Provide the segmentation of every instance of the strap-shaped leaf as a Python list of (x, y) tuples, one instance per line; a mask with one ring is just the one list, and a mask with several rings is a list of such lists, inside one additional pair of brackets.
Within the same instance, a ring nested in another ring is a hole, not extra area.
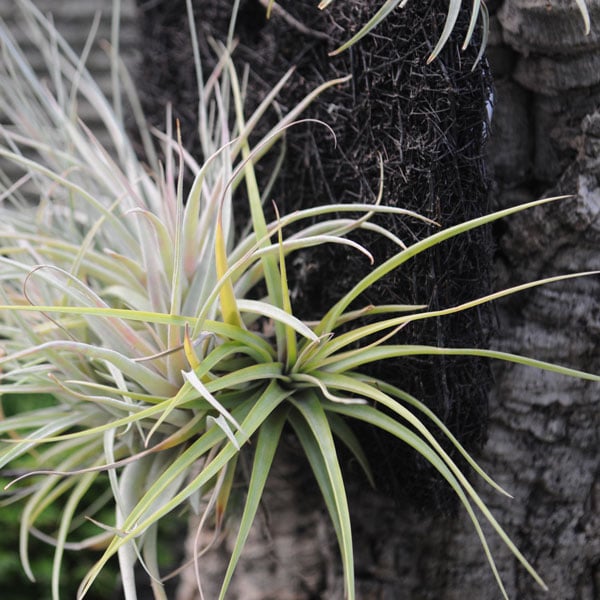
[(595, 382), (600, 381), (600, 376), (595, 374), (550, 363), (523, 356), (505, 352), (473, 348), (448, 348), (420, 345), (389, 345), (391, 346), (376, 347), (366, 350), (360, 355), (352, 353), (347, 358), (343, 358), (328, 365), (328, 370), (344, 372), (353, 370), (362, 365), (372, 362), (405, 356), (429, 355), (448, 356), (473, 356), (482, 357), (520, 364), (572, 377)]
[(273, 460), (287, 416), (288, 408), (283, 407), (274, 412), (264, 423), (260, 428), (255, 450), (253, 464), (242, 515), (236, 540), (224, 579), (221, 588), (219, 599), (223, 600), (228, 588), (254, 521)]
[[(373, 30), (378, 25), (397, 7), (407, 0), (387, 0), (384, 4), (366, 24), (350, 39), (335, 50), (330, 53), (330, 57), (341, 53), (353, 45)], [(322, 3), (320, 8), (324, 8), (328, 3)]]
[(590, 32), (591, 27), (589, 11), (587, 5), (586, 0), (575, 0), (583, 19), (584, 25), (584, 30), (587, 36)]
[[(79, 599), (84, 596), (104, 566), (120, 547), (141, 534), (145, 529), (176, 508), (215, 476), (239, 452), (231, 442), (225, 443), (214, 459), (210, 461), (194, 479), (186, 485), (169, 501), (156, 506), (156, 501), (168, 486), (179, 477), (181, 473), (187, 473), (193, 464), (205, 457), (209, 451), (225, 440), (225, 435), (219, 428), (211, 428), (174, 461), (168, 467), (154, 482), (137, 505), (123, 522), (124, 535), (114, 538), (102, 556), (82, 581), (78, 594)], [(273, 381), (258, 398), (250, 397), (232, 412), (233, 417), (241, 423), (241, 428), (248, 436), (252, 436), (276, 408), (292, 392), (282, 389)], [(246, 437), (237, 432), (238, 444), (245, 442)]]
[[(467, 511), (476, 531), (491, 569), (505, 600), (509, 600), (484, 533), (467, 495), (458, 480), (445, 463), (438, 455), (426, 442), (407, 427), (373, 407), (361, 405), (356, 411), (340, 405), (329, 405), (327, 409), (365, 422), (390, 433), (410, 446), (431, 464), (450, 485)], [(494, 517), (489, 513), (486, 518), (490, 517), (497, 526), (496, 530), (507, 545), (540, 586), (547, 591), (547, 586), (499, 525), (495, 521)]]
[[(386, 330), (391, 330), (414, 321), (451, 315), (524, 291), (537, 287), (581, 277), (599, 275), (600, 271), (590, 271), (586, 272), (573, 273), (540, 279), (501, 290), (449, 308), (430, 311), (422, 311), (412, 314), (404, 314), (398, 317), (376, 321), (367, 325), (354, 328), (346, 333), (337, 336), (321, 346), (315, 354), (307, 368), (311, 365), (318, 365), (319, 369), (342, 357), (342, 355), (335, 356), (340, 350)], [(350, 351), (343, 356), (358, 356), (364, 352), (364, 347)]]
[[(351, 392), (372, 400), (385, 406), (407, 422), (426, 441), (428, 445), (443, 461), (490, 523), (513, 553), (539, 584), (545, 588), (545, 584), (507, 535), (493, 516), (490, 511), (456, 464), (448, 455), (421, 420), (409, 410), (375, 387), (342, 375), (336, 375), (330, 378), (323, 375), (324, 382), (329, 386)], [(351, 407), (359, 414), (364, 407), (362, 404)]]
[(289, 418), (308, 458), (328, 508), (337, 536), (343, 563), (345, 596), (348, 600), (355, 600), (354, 577), (354, 565), (351, 526), (343, 475), (340, 467), (330, 426), (319, 399), (315, 394), (307, 392), (300, 398), (290, 398), (298, 412), (291, 412)]
[[(221, 310), (224, 322), (234, 326), (241, 327), (242, 323), (231, 277), (228, 277), (222, 284), (219, 293)], [(221, 280), (228, 271), (228, 265), (225, 240), (222, 222), (221, 211), (219, 211), (215, 233), (215, 265), (218, 279)]]
[(438, 55), (450, 37), (457, 21), (461, 6), (463, 0), (449, 0), (449, 4), (443, 29), (441, 34), (431, 54), (427, 60), (428, 64), (432, 62)]
[(479, 465), (467, 451), (438, 416), (423, 403), (413, 396), (402, 390), (382, 380), (373, 378), (366, 377), (360, 374), (350, 374), (370, 385), (373, 385), (385, 393), (414, 407), (429, 418), (444, 435), (448, 439), (476, 473), (483, 479), (493, 488), (502, 494), (513, 499), (513, 496), (492, 479)]
[(346, 421), (335, 414), (328, 414), (329, 423), (334, 436), (341, 440), (350, 451), (362, 469), (370, 485), (374, 488), (376, 487), (372, 471), (366, 455), (358, 438)]
[(358, 296), (380, 279), (412, 258), (432, 247), (468, 231), (530, 208), (567, 198), (571, 196), (559, 196), (534, 201), (491, 213), (487, 215), (473, 219), (445, 229), (426, 238), (410, 246), (406, 249), (391, 257), (367, 275), (360, 281), (332, 307), (322, 319), (315, 331), (318, 335), (330, 331), (344, 311)]

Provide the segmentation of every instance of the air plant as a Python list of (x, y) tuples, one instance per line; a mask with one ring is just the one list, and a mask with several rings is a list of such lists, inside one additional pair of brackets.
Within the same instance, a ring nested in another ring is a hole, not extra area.
[[(404, 8), (411, 0), (386, 0), (365, 25), (360, 28), (358, 32), (331, 53), (332, 56), (345, 51), (373, 30), (395, 10)], [(489, 28), (489, 14), (485, 2), (481, 0), (473, 0), (468, 28), (463, 41), (463, 51), (470, 44), (479, 19), (481, 20), (482, 32), (479, 54), (475, 62), (476, 65), (483, 55), (487, 43)], [(447, 42), (455, 27), (461, 10), (464, 4), (463, 0), (448, 0), (448, 8), (443, 28), (434, 48), (427, 59), (428, 63), (434, 61)], [(590, 31), (590, 17), (586, 0), (574, 0), (581, 14), (586, 36)], [(332, 4), (335, 0), (321, 0), (318, 5), (319, 9), (324, 10)], [(264, 0), (267, 4), (267, 17), (271, 14), (273, 6), (276, 4), (275, 0)]]
[[(479, 511), (541, 587), (545, 584), (498, 523), (463, 472), (444, 450), (444, 441), (454, 445), (476, 475), (506, 494), (473, 460), (435, 414), (414, 397), (361, 371), (367, 363), (405, 356), (463, 354), (512, 361), (598, 382), (599, 376), (493, 350), (401, 345), (401, 329), (414, 321), (448, 315), (532, 287), (572, 277), (568, 275), (529, 283), (443, 310), (431, 311), (425, 306), (361, 305), (361, 293), (415, 256), (452, 237), (554, 198), (510, 208), (445, 229), (410, 211), (381, 205), (381, 190), (375, 202), (323, 205), (267, 220), (264, 205), (269, 202), (269, 184), (260, 189), (254, 166), (266, 152), (276, 150), (287, 128), (296, 125), (303, 109), (320, 92), (345, 80), (328, 81), (290, 111), (263, 139), (250, 143), (250, 135), (292, 73), (285, 76), (250, 117), (245, 118), (243, 87), (231, 60), (229, 47), (214, 45), (220, 61), (206, 80), (197, 57), (200, 135), (204, 156), (200, 165), (182, 149), (181, 133), (167, 115), (167, 133), (146, 130), (134, 87), (113, 51), (112, 59), (139, 127), (149, 165), (140, 161), (124, 126), (119, 89), (112, 107), (80, 60), (29, 0), (19, 0), (32, 38), (47, 62), (48, 80), (40, 80), (6, 28), (0, 27), (2, 51), (0, 109), (3, 113), (0, 224), (0, 393), (20, 397), (50, 393), (52, 406), (22, 411), (0, 421), (0, 469), (28, 455), (34, 466), (7, 487), (3, 499), (22, 502), (20, 557), (26, 573), (33, 579), (27, 545), (39, 516), (50, 503), (63, 506), (56, 532), (43, 537), (54, 546), (53, 597), (58, 598), (62, 559), (74, 537), (80, 547), (103, 547), (103, 553), (81, 584), (78, 597), (83, 598), (106, 563), (118, 556), (125, 598), (136, 598), (135, 567), (140, 563), (150, 576), (155, 598), (166, 598), (157, 559), (159, 525), (163, 520), (180, 518), (183, 508), (200, 513), (218, 528), (223, 525), (241, 451), (251, 453), (252, 463), (235, 545), (219, 597), (224, 598), (254, 519), (285, 425), (297, 436), (318, 483), (339, 544), (347, 599), (355, 599), (352, 530), (337, 445), (348, 447), (372, 482), (368, 462), (350, 423), (358, 420), (399, 438), (430, 462), (450, 485), (471, 518), (502, 593), (506, 594), (475, 510)], [(369, 252), (347, 236), (360, 228), (393, 239), (399, 251), (374, 268), (314, 323), (298, 318), (290, 298), (286, 261), (295, 252), (323, 244), (342, 244), (373, 262)], [(429, 222), (432, 235), (409, 246), (369, 219), (378, 212)], [(79, 118), (78, 107), (85, 101), (101, 119), (111, 142), (104, 147)], [(241, 200), (249, 206), (249, 231), (238, 233), (232, 218)], [(103, 485), (110, 494), (88, 512), (91, 485)], [(98, 526), (93, 537), (76, 538), (83, 518)], [(190, 170), (194, 180), (184, 199), (183, 173)], [(101, 506), (112, 508), (113, 521), (100, 521)], [(152, 133), (162, 144), (164, 164), (157, 158)]]

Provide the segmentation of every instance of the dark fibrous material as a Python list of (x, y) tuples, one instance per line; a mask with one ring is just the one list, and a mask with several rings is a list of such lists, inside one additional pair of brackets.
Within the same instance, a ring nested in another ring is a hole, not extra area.
[[(249, 64), (248, 109), (254, 107), (293, 64), (297, 70), (277, 101), (285, 112), (323, 81), (351, 73), (352, 80), (323, 94), (304, 115), (325, 121), (336, 132), (337, 146), (326, 128), (313, 123), (293, 127), (287, 135), (288, 152), (273, 197), (281, 213), (321, 203), (347, 201), (374, 201), (379, 185), (379, 155), (384, 163), (384, 203), (409, 208), (448, 226), (482, 215), (488, 211), (484, 157), (486, 105), (491, 89), (485, 60), (473, 68), (478, 49), (477, 40), (461, 52), (471, 6), (465, 7), (454, 33), (439, 57), (429, 65), (425, 62), (442, 29), (448, 5), (447, 0), (412, 2), (397, 10), (369, 36), (341, 55), (329, 58), (328, 53), (355, 32), (375, 12), (371, 3), (354, 0), (333, 3), (328, 11), (318, 11), (316, 0), (279, 1), (279, 5), (306, 28), (301, 30), (291, 20), (275, 15), (268, 22), (259, 0), (243, 0), (236, 31), (240, 43), (234, 55), (237, 65)], [(434, 410), (468, 449), (476, 449), (485, 439), (490, 372), (487, 362), (472, 358), (424, 356), (385, 362), (372, 366), (369, 372), (411, 393)], [(365, 293), (360, 304), (403, 303), (426, 304), (432, 309), (453, 306), (488, 293), (491, 258), (491, 237), (488, 229), (478, 229), (447, 242), (404, 266)], [(160, 125), (166, 100), (173, 102), (188, 149), (199, 155), (195, 119), (197, 100), (184, 0), (140, 3), (145, 34), (144, 65), (140, 78), (145, 90), (145, 104), (151, 118)], [(311, 319), (320, 315), (371, 267), (365, 257), (342, 248), (328, 246), (292, 257), (289, 268), (295, 274), (294, 301), (296, 312)], [(368, 429), (360, 432), (369, 450), (379, 485), (396, 498), (412, 498), (419, 504), (448, 506), (449, 499), (432, 468), (399, 443), (383, 437), (372, 440)], [(492, 319), (488, 308), (483, 308), (440, 319), (415, 322), (398, 333), (398, 343), (461, 347), (486, 347)], [(232, 1), (196, 0), (194, 4), (207, 70), (212, 60), (207, 37), (226, 38)], [(377, 221), (409, 244), (434, 230), (418, 221), (386, 216)], [(364, 233), (357, 236), (379, 263), (398, 250), (392, 243)], [(265, 181), (272, 166), (267, 157), (259, 170)]]

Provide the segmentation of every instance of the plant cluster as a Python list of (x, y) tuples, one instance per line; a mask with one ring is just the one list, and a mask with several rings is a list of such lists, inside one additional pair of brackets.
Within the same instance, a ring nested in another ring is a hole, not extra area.
[[(499, 585), (506, 596), (480, 524), (477, 508), (541, 586), (543, 581), (511, 541), (460, 468), (442, 448), (442, 437), (450, 441), (478, 475), (505, 494), (476, 464), (438, 418), (414, 396), (360, 371), (367, 363), (405, 356), (447, 354), (473, 355), (513, 361), (599, 382), (600, 377), (492, 350), (401, 345), (396, 334), (412, 322), (467, 310), (508, 294), (575, 275), (534, 282), (443, 310), (431, 311), (425, 306), (361, 305), (361, 293), (412, 258), (456, 235), (552, 199), (512, 208), (441, 230), (431, 221), (432, 235), (409, 246), (369, 219), (379, 212), (428, 221), (407, 210), (374, 204), (335, 204), (297, 211), (268, 223), (263, 208), (270, 200), (270, 183), (260, 190), (254, 166), (266, 153), (283, 147), (282, 138), (314, 96), (343, 80), (326, 82), (284, 116), (266, 136), (251, 144), (251, 133), (292, 73), (288, 73), (248, 118), (244, 113), (244, 85), (230, 59), (231, 48), (215, 44), (219, 65), (205, 78), (198, 58), (200, 137), (205, 158), (200, 165), (182, 149), (181, 133), (167, 114), (167, 133), (147, 130), (134, 88), (113, 47), (113, 71), (122, 75), (111, 106), (85, 67), (86, 53), (77, 57), (30, 0), (19, 0), (30, 34), (46, 61), (47, 80), (39, 79), (7, 29), (0, 26), (2, 52), (0, 106), (4, 119), (0, 152), (4, 165), (0, 211), (0, 392), (17, 398), (50, 393), (51, 405), (25, 409), (1, 420), (0, 469), (26, 458), (34, 466), (5, 489), (2, 502), (22, 502), (20, 557), (29, 578), (34, 578), (28, 555), (29, 536), (40, 535), (54, 547), (52, 595), (57, 599), (64, 553), (71, 548), (103, 548), (103, 553), (81, 583), (78, 597), (84, 597), (105, 565), (117, 556), (126, 598), (136, 598), (135, 565), (140, 563), (149, 575), (155, 598), (166, 598), (158, 566), (159, 524), (185, 508), (202, 514), (201, 525), (223, 526), (241, 452), (248, 447), (253, 459), (235, 545), (220, 594), (223, 599), (253, 522), (285, 426), (295, 433), (312, 468), (338, 540), (343, 565), (346, 597), (355, 598), (351, 523), (337, 445), (349, 448), (370, 480), (370, 467), (349, 423), (359, 420), (400, 439), (429, 461), (454, 490), (470, 516)], [(359, 228), (393, 240), (399, 250), (357, 283), (314, 323), (297, 318), (290, 298), (286, 262), (293, 253), (324, 244), (341, 244), (373, 261), (367, 250), (347, 236)], [(135, 117), (149, 165), (138, 160), (122, 117), (125, 99)], [(90, 105), (103, 122), (110, 143), (104, 146), (79, 118), (82, 103)], [(47, 508), (57, 502), (63, 507), (54, 531), (41, 534), (35, 524)], [(242, 197), (249, 203), (249, 230), (237, 234), (232, 218)], [(193, 173), (193, 184), (184, 198), (183, 173)], [(153, 136), (162, 144), (164, 163), (157, 158)], [(94, 493), (100, 483), (107, 493)]]

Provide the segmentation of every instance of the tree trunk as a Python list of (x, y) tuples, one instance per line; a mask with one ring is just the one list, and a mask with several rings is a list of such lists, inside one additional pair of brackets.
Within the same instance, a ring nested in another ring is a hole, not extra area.
[[(495, 172), (493, 202), (500, 207), (552, 193), (571, 193), (574, 198), (509, 219), (499, 227), (494, 287), (500, 288), (560, 273), (600, 268), (600, 185), (597, 174), (600, 163), (599, 59), (600, 1), (590, 1), (594, 32), (586, 39), (574, 2), (563, 0), (550, 5), (544, 0), (509, 0), (491, 3), (492, 27), (489, 56), (496, 79), (496, 104), (489, 160)], [(495, 367), (487, 444), (479, 457), (483, 467), (515, 496), (509, 501), (478, 485), (480, 492), (503, 526), (549, 584), (549, 595), (540, 590), (493, 533), (488, 540), (511, 599), (592, 600), (600, 596), (600, 490), (598, 385), (504, 363)], [(450, 600), (468, 598), (495, 599), (501, 596), (468, 517), (462, 512), (422, 511), (408, 498), (369, 491), (358, 477), (348, 477), (356, 555), (357, 599)], [(281, 456), (265, 497), (263, 519), (258, 521), (228, 598), (241, 600), (280, 598), (341, 600), (342, 580), (334, 533), (314, 489), (306, 485), (306, 470), (299, 464), (290, 439), (291, 450)], [(496, 348), (600, 372), (600, 280), (594, 276), (524, 293), (498, 307), (498, 331), (492, 344)], [(203, 558), (200, 564), (206, 598), (213, 599), (227, 563), (229, 538), (221, 550)], [(195, 598), (193, 574), (181, 588), (180, 600)], [(373, 56), (368, 69), (376, 70), (385, 57)]]

